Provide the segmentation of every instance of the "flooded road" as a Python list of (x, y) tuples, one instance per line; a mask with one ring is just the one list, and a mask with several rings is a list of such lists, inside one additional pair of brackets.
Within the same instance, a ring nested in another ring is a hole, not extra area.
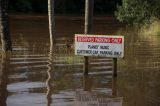
[(112, 59), (101, 57), (90, 57), (89, 77), (82, 76), (84, 59), (80, 56), (74, 56), (74, 48), (68, 48), (65, 44), (73, 44), (73, 38), (75, 33), (83, 33), (84, 25), (84, 19), (80, 16), (56, 16), (56, 31), (57, 43), (53, 49), (49, 45), (49, 40), (48, 21), (46, 16), (16, 16), (11, 16), (11, 31), (13, 42), (13, 53), (10, 55), (0, 55), (1, 59), (0, 74), (0, 106), (160, 106), (160, 85), (159, 81), (160, 79), (160, 37), (156, 36), (151, 36), (139, 35), (135, 32), (126, 28), (121, 29), (122, 25), (117, 22), (113, 17), (96, 17), (94, 20), (94, 34), (125, 34), (125, 55), (124, 59), (118, 60), (118, 75), (117, 79), (112, 79)]

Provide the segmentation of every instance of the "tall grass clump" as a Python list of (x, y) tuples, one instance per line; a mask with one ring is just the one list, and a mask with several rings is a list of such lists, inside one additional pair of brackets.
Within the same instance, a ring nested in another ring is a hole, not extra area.
[(160, 20), (158, 19), (152, 19), (150, 23), (151, 24), (146, 25), (141, 28), (140, 33), (144, 35), (148, 35), (152, 36), (153, 35), (160, 36)]

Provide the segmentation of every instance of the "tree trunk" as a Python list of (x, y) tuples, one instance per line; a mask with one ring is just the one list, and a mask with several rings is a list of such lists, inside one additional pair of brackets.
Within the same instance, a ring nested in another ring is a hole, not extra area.
[(3, 106), (7, 106), (6, 102), (7, 100), (8, 93), (7, 89), (8, 77), (8, 69), (10, 62), (10, 54), (6, 52), (5, 54), (2, 54), (1, 62), (0, 73), (0, 105)]
[(2, 47), (2, 51), (5, 51), (3, 52), (7, 51), (11, 51), (12, 49), (11, 39), (9, 29), (9, 24), (8, 9), (8, 0), (0, 0), (0, 31), (1, 39)]
[(92, 33), (93, 19), (93, 14), (94, 4), (94, 0), (86, 0), (85, 3), (85, 29), (84, 33), (87, 34), (91, 34)]
[(55, 41), (55, 24), (54, 11), (54, 0), (48, 0), (48, 13), (49, 21), (49, 25), (50, 39), (50, 43), (53, 47), (53, 43), (57, 43)]
[[(84, 33), (87, 34), (91, 34), (92, 33), (93, 19), (93, 14), (94, 4), (94, 0), (86, 0), (85, 3), (85, 26)], [(88, 58), (87, 56), (84, 56), (85, 63), (84, 64), (84, 70), (83, 74), (86, 75), (88, 75), (88, 71), (89, 67)]]

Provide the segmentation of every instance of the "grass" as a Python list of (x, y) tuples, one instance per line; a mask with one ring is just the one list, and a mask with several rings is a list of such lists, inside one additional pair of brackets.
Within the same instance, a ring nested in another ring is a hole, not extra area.
[(150, 22), (152, 23), (148, 25), (141, 28), (140, 33), (144, 35), (148, 35), (152, 36), (157, 35), (155, 36), (160, 36), (160, 20), (156, 19), (154, 19)]
[(79, 56), (67, 56), (69, 57), (65, 57), (64, 61), (68, 64), (83, 63), (81, 62), (83, 61), (82, 58)]

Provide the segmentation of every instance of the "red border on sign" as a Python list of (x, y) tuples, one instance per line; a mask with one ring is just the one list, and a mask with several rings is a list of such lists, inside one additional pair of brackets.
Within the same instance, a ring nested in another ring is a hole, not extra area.
[(106, 37), (95, 37), (81, 36), (77, 36), (76, 40), (78, 41), (76, 42), (88, 42), (101, 43), (107, 43), (118, 44), (122, 44), (122, 38)]

